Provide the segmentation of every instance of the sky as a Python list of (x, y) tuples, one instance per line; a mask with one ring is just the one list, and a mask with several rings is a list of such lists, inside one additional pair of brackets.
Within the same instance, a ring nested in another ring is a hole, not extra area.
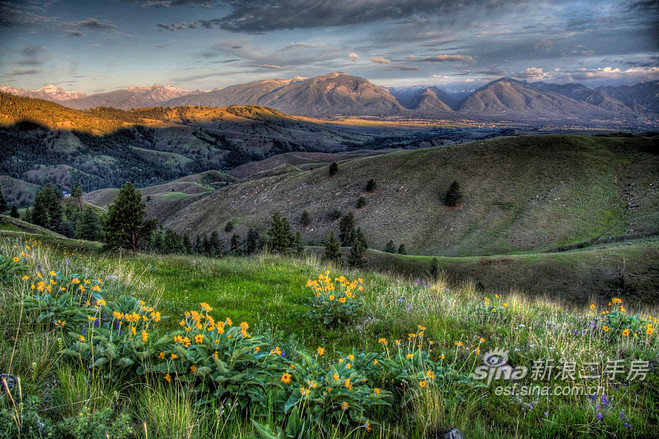
[(54, 83), (66, 90), (96, 93), (152, 84), (170, 85), (189, 90), (208, 90), (246, 82), (275, 78), (312, 77), (339, 71), (361, 77), (383, 86), (434, 85), (452, 91), (473, 89), (502, 77), (556, 83), (581, 83), (589, 86), (630, 84), (659, 79), (659, 0), (647, 0), (313, 0), (0, 0), (0, 84), (30, 90)]

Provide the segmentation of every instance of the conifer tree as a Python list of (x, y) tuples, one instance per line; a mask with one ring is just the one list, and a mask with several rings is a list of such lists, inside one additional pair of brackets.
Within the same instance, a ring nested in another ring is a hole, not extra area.
[(388, 253), (396, 253), (396, 248), (394, 243), (393, 240), (390, 240), (386, 245), (384, 251)]
[(36, 225), (46, 228), (49, 228), (50, 225), (48, 209), (48, 196), (45, 189), (41, 189), (35, 196), (34, 202), (29, 217), (31, 222)]
[(83, 210), (77, 222), (75, 232), (75, 236), (77, 239), (81, 239), (93, 241), (99, 239), (100, 229), (98, 216), (95, 208), (89, 207)]
[(354, 242), (350, 250), (350, 253), (348, 257), (348, 265), (352, 267), (358, 268), (362, 268), (366, 266), (367, 262), (365, 256), (364, 256), (368, 247), (365, 237), (361, 230), (362, 229), (358, 229), (355, 235)]
[(82, 209), (82, 203), (81, 198), (84, 193), (83, 189), (79, 182), (76, 181), (71, 191), (71, 197), (75, 199), (77, 202), (79, 208)]
[(405, 245), (401, 243), (398, 249), (398, 254), (404, 255), (407, 254)]
[(10, 213), (10, 216), (13, 218), (19, 218), (19, 213), (17, 208), (16, 205), (12, 205)]
[(286, 254), (293, 245), (295, 238), (291, 231), (290, 225), (287, 219), (279, 215), (279, 213), (275, 213), (272, 218), (271, 223), (271, 227), (267, 232), (270, 237), (270, 241), (269, 245), (271, 250), (278, 253)]
[(365, 189), (368, 192), (372, 192), (376, 189), (377, 185), (374, 179), (370, 179), (367, 183)]
[(7, 211), (8, 207), (5, 199), (2, 193), (2, 189), (0, 186), (0, 214), (4, 214)]
[(439, 275), (439, 263), (437, 258), (436, 257), (431, 260), (431, 261), (429, 270), (431, 278), (435, 281), (438, 279)]
[(358, 209), (363, 207), (365, 206), (367, 202), (366, 203), (366, 198), (362, 196), (360, 196), (357, 201), (356, 206)]
[(260, 238), (259, 233), (256, 229), (250, 228), (247, 235), (246, 242), (246, 247), (247, 253), (251, 255), (257, 251), (259, 247), (259, 242)]
[(331, 231), (329, 236), (326, 241), (323, 259), (334, 262), (338, 266), (340, 267), (342, 263), (342, 257), (340, 249), (340, 244), (335, 235), (333, 230)]
[(145, 204), (141, 202), (141, 194), (130, 182), (126, 182), (121, 188), (115, 202), (109, 206), (104, 231), (105, 235), (106, 245), (111, 248), (118, 248), (129, 249), (135, 254), (136, 250), (143, 239), (147, 238), (154, 229), (156, 225), (156, 220), (151, 220), (145, 221)]
[(184, 235), (183, 233), (182, 241), (185, 253), (189, 254), (193, 253), (193, 245), (188, 234), (186, 232)]
[(207, 255), (211, 257), (218, 257), (222, 256), (222, 245), (219, 238), (219, 234), (215, 229), (211, 234), (208, 242), (208, 246)]
[(457, 181), (453, 181), (446, 195), (446, 204), (451, 207), (455, 207), (461, 202), (463, 197), (460, 185)]
[(312, 222), (309, 214), (306, 210), (302, 212), (300, 220), (300, 224), (304, 227), (306, 227), (310, 226)]
[(240, 252), (240, 237), (238, 234), (234, 233), (231, 238), (230, 245), (230, 249), (232, 254), (237, 256)]
[(302, 240), (300, 232), (296, 232), (292, 248), (295, 255), (299, 257), (303, 255), (304, 249), (304, 244)]
[(332, 162), (329, 168), (329, 173), (330, 177), (333, 177), (338, 173), (339, 169), (338, 165), (336, 162)]
[(340, 221), (339, 228), (339, 239), (343, 246), (348, 246), (352, 245), (354, 239), (354, 235), (355, 223), (354, 216), (352, 212), (348, 214), (343, 216)]

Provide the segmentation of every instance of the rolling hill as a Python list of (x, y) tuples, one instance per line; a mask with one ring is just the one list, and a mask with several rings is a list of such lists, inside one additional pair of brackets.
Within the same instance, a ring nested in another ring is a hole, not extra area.
[[(0, 173), (16, 180), (38, 185), (50, 180), (66, 191), (77, 180), (88, 190), (118, 186), (129, 180), (138, 185), (152, 185), (208, 170), (227, 169), (249, 162), (292, 151), (311, 151), (328, 152), (349, 150), (374, 139), (374, 135), (352, 130), (348, 127), (331, 127), (306, 119), (289, 117), (275, 110), (254, 106), (219, 108), (197, 107), (161, 107), (127, 111), (105, 108), (84, 111), (74, 110), (52, 102), (0, 93)], [(31, 200), (16, 195), (13, 199)], [(23, 183), (23, 189), (32, 187)]]
[[(549, 251), (635, 237), (656, 235), (659, 231), (659, 198), (655, 191), (659, 161), (656, 139), (635, 137), (523, 136), (511, 138), (500, 138), (439, 148), (395, 152), (339, 162), (339, 175), (330, 179), (326, 167), (246, 181), (221, 188), (173, 215), (159, 217), (160, 223), (181, 233), (205, 234), (218, 229), (229, 220), (235, 221), (237, 232), (244, 237), (248, 228), (253, 227), (266, 231), (273, 212), (282, 212), (310, 243), (322, 243), (332, 229), (338, 233), (338, 221), (330, 219), (330, 213), (337, 208), (344, 214), (352, 211), (372, 248), (382, 249), (391, 238), (397, 244), (404, 243), (410, 253), (422, 255), (467, 256)], [(453, 179), (461, 183), (464, 195), (464, 204), (457, 208), (446, 208), (442, 199)], [(308, 211), (313, 222), (309, 228), (299, 228), (299, 220), (303, 211)], [(370, 178), (376, 179), (378, 190), (368, 194), (364, 188)], [(366, 198), (366, 206), (357, 210), (356, 203), (360, 195)]]

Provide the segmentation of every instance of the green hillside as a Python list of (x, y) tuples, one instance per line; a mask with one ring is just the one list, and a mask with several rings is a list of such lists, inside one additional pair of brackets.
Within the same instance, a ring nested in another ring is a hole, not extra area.
[[(397, 245), (404, 243), (410, 254), (448, 256), (478, 256), (554, 250), (588, 245), (597, 242), (655, 235), (659, 230), (659, 198), (655, 191), (659, 168), (656, 139), (636, 137), (600, 137), (551, 135), (491, 139), (448, 147), (398, 152), (340, 162), (337, 176), (330, 178), (326, 167), (239, 183), (220, 189), (167, 218), (158, 218), (166, 226), (193, 235), (219, 230), (229, 219), (234, 221), (237, 232), (244, 237), (249, 226), (266, 230), (273, 212), (282, 212), (298, 229), (300, 215), (306, 210), (311, 214), (312, 225), (300, 230), (306, 242), (321, 244), (332, 229), (338, 233), (338, 220), (330, 220), (330, 213), (338, 208), (343, 214), (353, 212), (372, 249), (383, 249), (390, 238)], [(442, 200), (454, 179), (461, 184), (465, 202), (456, 208), (448, 208)], [(369, 179), (376, 180), (377, 190), (370, 194), (364, 190)], [(357, 210), (356, 203), (360, 195), (366, 198), (366, 206)]]

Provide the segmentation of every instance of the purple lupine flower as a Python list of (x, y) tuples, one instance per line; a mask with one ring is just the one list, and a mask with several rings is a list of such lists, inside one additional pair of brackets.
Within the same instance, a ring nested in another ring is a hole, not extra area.
[(620, 419), (624, 419), (626, 418), (624, 409), (622, 409), (620, 413)]
[(399, 303), (403, 303), (401, 302), (405, 301), (405, 297), (401, 296), (398, 300)]
[(65, 264), (68, 268), (68, 266), (70, 262), (69, 258), (66, 258)]
[(37, 271), (40, 272), (41, 272), (41, 264), (39, 260), (37, 267)]
[(115, 324), (115, 329), (117, 330), (119, 329), (121, 325), (119, 321), (118, 320)]
[(23, 257), (22, 260), (23, 260), (23, 264), (26, 265), (27, 263), (26, 257)]
[(573, 333), (574, 336), (576, 336), (578, 331), (576, 328)]
[(632, 429), (632, 425), (625, 422), (623, 425), (628, 428), (629, 431), (633, 430)]
[(86, 332), (86, 327), (83, 327), (82, 330), (82, 335), (85, 336), (87, 331)]
[(544, 416), (547, 417), (548, 417), (548, 412), (544, 412)]
[(584, 328), (581, 332), (581, 336), (584, 336), (586, 332), (586, 331)]
[(281, 357), (284, 358), (285, 358), (285, 352), (283, 349), (281, 352)]
[(598, 421), (601, 421), (603, 416), (601, 412), (599, 412), (598, 411), (597, 416)]
[(609, 403), (609, 399), (607, 397), (605, 393), (601, 398), (602, 406), (605, 408), (607, 408)]

